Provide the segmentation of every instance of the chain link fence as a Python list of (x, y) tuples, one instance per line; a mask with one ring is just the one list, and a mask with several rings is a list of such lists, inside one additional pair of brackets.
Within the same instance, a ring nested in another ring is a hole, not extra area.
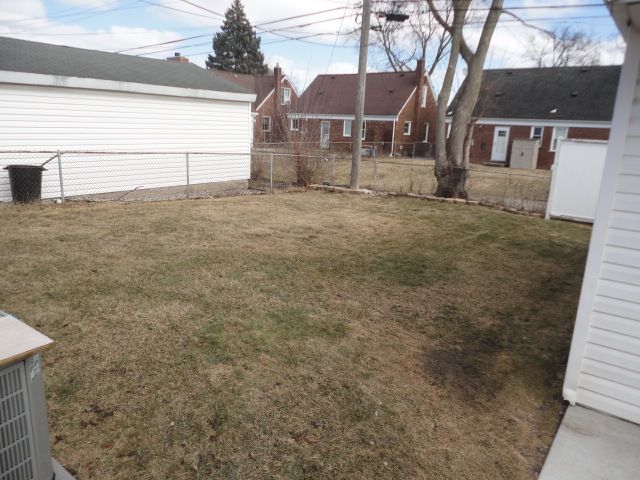
[[(549, 192), (551, 176), (548, 170), (522, 170), (479, 165), (471, 165), (467, 185), (469, 199), (527, 211), (541, 213), (545, 211)], [(434, 193), (437, 185), (434, 173), (434, 159), (375, 157), (363, 157), (361, 165), (360, 187), (376, 192), (385, 193), (391, 192), (430, 195)], [(335, 173), (327, 179), (331, 185), (342, 186), (350, 184), (351, 158), (346, 156), (333, 156), (331, 170)]]
[(206, 198), (267, 193), (307, 186), (326, 174), (330, 164), (326, 156), (282, 154), (256, 151), (249, 153), (227, 152), (131, 152), (97, 151), (0, 151), (0, 202), (24, 203), (41, 200), (55, 202), (82, 201), (153, 201)]
[[(344, 186), (350, 184), (351, 156), (347, 154), (290, 153), (268, 149), (255, 149), (250, 153), (226, 152), (171, 152), (25, 151), (0, 152), (0, 202), (27, 202), (41, 199), (45, 201), (150, 201), (205, 198), (278, 192), (317, 184)], [(467, 185), (470, 199), (533, 212), (545, 212), (550, 183), (550, 172), (541, 170), (520, 170), (472, 165)], [(375, 192), (415, 193), (429, 195), (435, 191), (434, 160), (420, 158), (396, 158), (371, 152), (362, 158), (360, 186)]]

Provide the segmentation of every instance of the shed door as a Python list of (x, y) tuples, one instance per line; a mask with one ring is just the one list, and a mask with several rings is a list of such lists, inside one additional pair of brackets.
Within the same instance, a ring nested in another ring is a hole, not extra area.
[(509, 133), (509, 127), (496, 127), (494, 132), (494, 136), (491, 161), (504, 162), (506, 161)]
[(320, 147), (323, 148), (329, 148), (330, 144), (330, 122), (328, 121), (322, 121), (321, 123), (320, 140)]

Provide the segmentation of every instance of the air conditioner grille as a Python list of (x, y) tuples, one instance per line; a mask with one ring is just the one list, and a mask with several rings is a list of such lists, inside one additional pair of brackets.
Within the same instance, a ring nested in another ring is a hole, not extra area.
[(24, 365), (20, 363), (0, 371), (0, 480), (31, 480), (35, 478), (33, 450), (30, 428), (30, 420), (27, 405), (27, 394), (25, 386)]

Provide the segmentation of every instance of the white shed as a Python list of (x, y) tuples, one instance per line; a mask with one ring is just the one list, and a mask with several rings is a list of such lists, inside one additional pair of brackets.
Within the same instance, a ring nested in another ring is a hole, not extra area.
[[(113, 164), (106, 170), (98, 162), (77, 155), (73, 158), (76, 175), (69, 183), (69, 193), (94, 193), (106, 188), (127, 187), (126, 179), (133, 176), (138, 184), (142, 175), (146, 175), (149, 188), (184, 183), (182, 174), (169, 179), (168, 171), (180, 171), (184, 166), (184, 152), (225, 153), (215, 158), (216, 166), (194, 182), (248, 180), (250, 172), (250, 150), (252, 130), (251, 103), (256, 98), (254, 94), (195, 65), (185, 62), (159, 60), (0, 37), (0, 202), (10, 198), (7, 172), (1, 169), (7, 163), (29, 163), (28, 155), (7, 154), (6, 151), (48, 151), (159, 152), (152, 165), (140, 155), (118, 164), (123, 185), (100, 186), (99, 177), (114, 169)], [(48, 181), (44, 178), (43, 196), (56, 196), (57, 192), (47, 190)]]
[(564, 398), (572, 404), (580, 404), (640, 424), (640, 3), (621, 0), (610, 4), (612, 12), (627, 43), (626, 55), (621, 74), (600, 193), (579, 304), (563, 391)]

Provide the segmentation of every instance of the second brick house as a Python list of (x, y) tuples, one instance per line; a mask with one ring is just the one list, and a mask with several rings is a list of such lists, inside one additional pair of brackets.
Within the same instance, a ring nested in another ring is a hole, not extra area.
[(212, 73), (247, 89), (256, 94), (256, 101), (252, 103), (253, 135), (253, 144), (260, 144), (279, 143), (287, 140), (289, 129), (287, 114), (291, 110), (298, 100), (298, 95), (293, 85), (283, 72), (280, 66), (276, 65), (272, 74), (263, 75), (240, 74), (232, 72), (217, 70), (211, 70)]
[[(589, 66), (583, 67), (523, 68), (517, 69), (492, 69), (484, 71), (480, 95), (474, 111), (474, 122), (470, 152), (470, 162), (510, 166), (513, 142), (518, 139), (538, 139), (537, 168), (549, 169), (554, 161), (558, 142), (564, 138), (598, 140), (608, 140), (615, 99), (620, 73), (620, 66)], [(449, 111), (457, 100), (455, 97)]]
[[(374, 146), (380, 151), (394, 155), (402, 154), (423, 155), (429, 152), (435, 135), (436, 101), (434, 91), (430, 81), (424, 72), (424, 61), (418, 61), (416, 71), (368, 73), (366, 80), (363, 138), (363, 145)], [(356, 74), (329, 74), (317, 76), (301, 96), (296, 109), (289, 115), (294, 141), (299, 141), (323, 148), (350, 150), (354, 134)]]

